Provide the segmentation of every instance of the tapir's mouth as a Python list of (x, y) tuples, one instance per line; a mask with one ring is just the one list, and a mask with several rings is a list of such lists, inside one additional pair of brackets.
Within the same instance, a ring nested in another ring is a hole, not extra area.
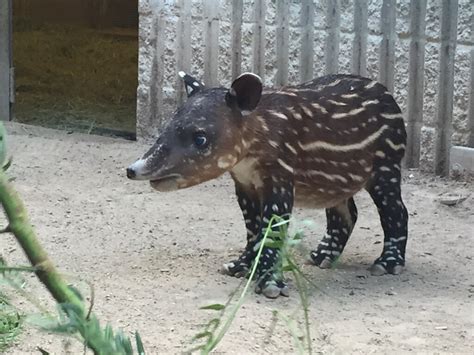
[(178, 180), (183, 176), (179, 174), (170, 174), (165, 176), (159, 177), (154, 177), (154, 178), (150, 180), (150, 185), (155, 189), (159, 191), (166, 191), (175, 190), (179, 188), (178, 184)]

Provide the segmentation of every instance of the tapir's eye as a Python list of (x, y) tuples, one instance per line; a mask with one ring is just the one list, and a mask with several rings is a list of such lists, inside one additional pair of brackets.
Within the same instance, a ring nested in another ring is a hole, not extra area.
[(194, 143), (197, 147), (202, 149), (203, 148), (207, 147), (208, 143), (208, 138), (207, 138), (205, 133), (203, 132), (196, 132), (194, 136)]

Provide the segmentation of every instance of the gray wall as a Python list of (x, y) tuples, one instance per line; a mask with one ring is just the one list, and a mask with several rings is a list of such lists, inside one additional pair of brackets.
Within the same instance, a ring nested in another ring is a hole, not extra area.
[[(137, 132), (139, 136), (148, 137), (155, 135), (159, 130), (162, 120), (166, 121), (176, 106), (177, 72), (182, 69), (176, 67), (176, 30), (179, 12), (177, 2), (172, 0), (139, 0), (140, 26), (139, 80), (138, 97), (138, 121)], [(468, 134), (468, 124), (467, 119), (469, 90), (470, 50), (474, 48), (474, 42), (471, 23), (474, 21), (472, 0), (459, 0), (458, 41), (456, 50), (453, 134), (453, 144), (467, 144)], [(428, 0), (425, 61), (424, 125), (422, 135), (422, 163), (431, 162), (433, 149), (433, 135), (436, 117), (437, 84), (439, 68), (440, 24), (440, 0)], [(396, 29), (397, 30), (395, 80), (394, 95), (404, 110), (407, 103), (408, 75), (408, 58), (410, 38), (409, 27), (409, 0), (398, 0)], [(215, 0), (219, 6), (219, 63), (218, 80), (223, 85), (229, 85), (231, 78), (230, 36), (231, 30), (231, 0)], [(382, 1), (369, 1), (369, 25), (367, 76), (377, 79), (380, 36), (380, 17)], [(340, 72), (350, 72), (353, 34), (353, 0), (342, 0), (339, 68)], [(165, 94), (161, 106), (150, 109), (150, 105), (153, 101), (153, 85), (156, 81), (156, 56), (157, 36), (154, 30), (160, 6), (164, 6), (162, 10), (165, 18), (164, 49), (162, 54), (164, 62), (164, 76), (163, 85), (159, 88)], [(300, 1), (291, 1), (289, 14), (290, 20), (289, 79), (290, 83), (297, 83), (299, 78), (300, 27)], [(200, 78), (203, 74), (203, 46), (202, 0), (192, 0), (192, 72)], [(267, 1), (266, 38), (265, 85), (273, 85), (276, 72), (275, 61), (276, 1)], [(314, 72), (316, 76), (324, 73), (324, 46), (326, 34), (325, 23), (325, 7), (328, 0), (318, 0), (316, 4), (314, 43)], [(244, 18), (242, 38), (243, 56), (242, 71), (250, 71), (252, 66), (252, 0), (244, 0)]]

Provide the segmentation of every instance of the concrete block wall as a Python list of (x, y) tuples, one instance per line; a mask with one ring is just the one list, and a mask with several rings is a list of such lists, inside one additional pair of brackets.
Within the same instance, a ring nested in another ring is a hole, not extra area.
[[(177, 0), (139, 0), (140, 26), (139, 80), (138, 95), (137, 132), (139, 137), (148, 138), (155, 136), (164, 122), (169, 119), (176, 107), (177, 73), (181, 68), (176, 68), (176, 30), (179, 12)], [(469, 133), (468, 123), (470, 56), (470, 52), (474, 47), (474, 32), (472, 24), (474, 20), (474, 7), (471, 0), (459, 0), (458, 41), (456, 49), (453, 132), (453, 144), (466, 145)], [(426, 33), (425, 70), (424, 125), (422, 135), (422, 167), (430, 169), (434, 151), (434, 129), (436, 117), (436, 108), (439, 62), (441, 0), (428, 0)], [(410, 39), (409, 24), (410, 0), (398, 0), (396, 28), (397, 34), (394, 96), (404, 110), (407, 103), (408, 81), (408, 60)], [(230, 54), (231, 32), (231, 16), (232, 0), (216, 0), (216, 6), (219, 6), (219, 65), (218, 78), (221, 85), (228, 86), (231, 80), (231, 59)], [(161, 107), (150, 109), (150, 103), (154, 103), (150, 90), (156, 75), (153, 64), (156, 59), (156, 37), (153, 33), (153, 26), (161, 6), (166, 21), (164, 51), (164, 77), (161, 89), (164, 95)], [(382, 1), (370, 0), (368, 7), (368, 24), (369, 32), (367, 54), (367, 76), (373, 78), (378, 77), (378, 67), (379, 45), (381, 40), (380, 23)], [(349, 73), (351, 68), (351, 60), (353, 32), (353, 0), (341, 0), (341, 25), (339, 65), (339, 73)], [(301, 25), (300, 21), (301, 1), (290, 1), (290, 13), (289, 82), (296, 84), (299, 80), (299, 62)], [(191, 71), (198, 79), (203, 73), (203, 11), (202, 0), (191, 0), (192, 4), (192, 64)], [(326, 34), (325, 9), (329, 0), (315, 0), (314, 33), (314, 76), (324, 75), (324, 50)], [(268, 0), (266, 4), (267, 11), (266, 22), (266, 53), (264, 81), (267, 86), (273, 86), (276, 70), (275, 63), (276, 1)], [(242, 32), (242, 71), (252, 71), (252, 22), (253, 0), (244, 0), (244, 10)]]

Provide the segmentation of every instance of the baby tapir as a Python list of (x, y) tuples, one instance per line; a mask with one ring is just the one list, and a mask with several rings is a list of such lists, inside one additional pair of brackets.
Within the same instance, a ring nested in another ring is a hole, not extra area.
[[(408, 215), (401, 196), (401, 161), (405, 151), (406, 133), (401, 110), (392, 96), (383, 85), (369, 79), (352, 75), (328, 75), (294, 87), (263, 91), (261, 79), (256, 74), (246, 73), (237, 78), (229, 88), (208, 88), (192, 77), (181, 72), (189, 99), (175, 114), (166, 126), (151, 149), (140, 159), (127, 169), (127, 176), (132, 179), (150, 181), (152, 187), (159, 191), (168, 191), (189, 187), (215, 178), (228, 171), (234, 180), (239, 204), (243, 214), (247, 231), (247, 245), (240, 258), (224, 265), (224, 273), (235, 276), (242, 276), (247, 272), (255, 256), (257, 247), (272, 215), (289, 216), (295, 203), (304, 206), (326, 209), (327, 231), (319, 245), (311, 254), (312, 262), (322, 268), (328, 268), (341, 254), (357, 221), (357, 211), (353, 196), (361, 189), (367, 190), (378, 208), (384, 233), (384, 241), (382, 255), (374, 261), (371, 271), (373, 275), (399, 274), (404, 266)], [(256, 290), (271, 298), (288, 294), (288, 290), (279, 273), (271, 271), (278, 258), (278, 251), (265, 246), (258, 270), (260, 277)]]

